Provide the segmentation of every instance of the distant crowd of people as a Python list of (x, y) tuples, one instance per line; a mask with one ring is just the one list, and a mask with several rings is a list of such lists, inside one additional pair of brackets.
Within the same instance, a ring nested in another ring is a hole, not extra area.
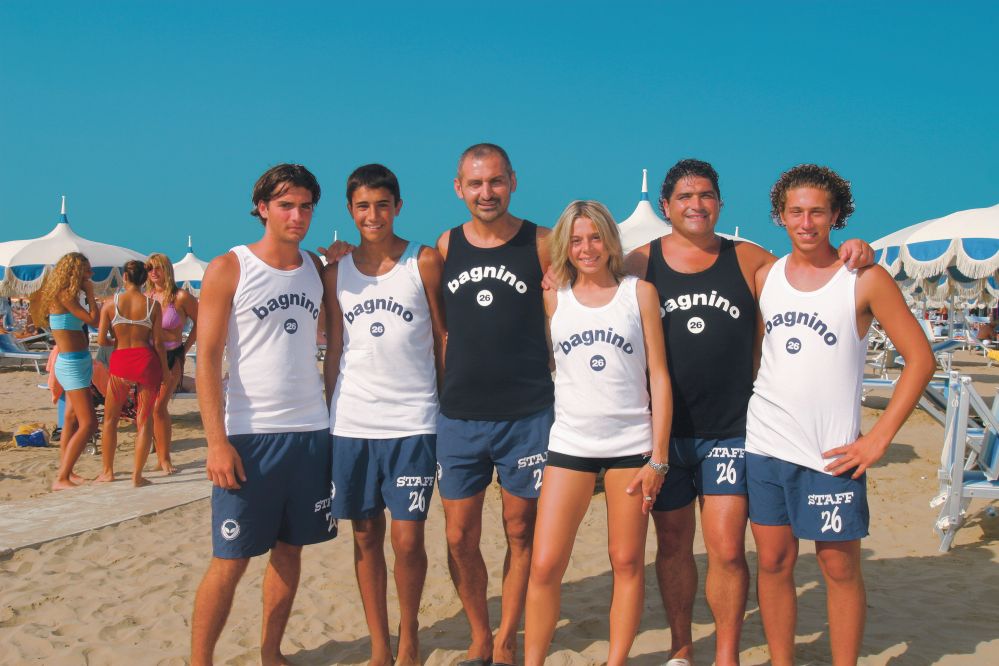
[[(697, 501), (708, 558), (706, 594), (716, 625), (716, 664), (736, 664), (749, 584), (744, 538), (748, 520), (757, 546), (759, 604), (773, 664), (793, 662), (796, 598), (793, 574), (799, 538), (813, 540), (827, 589), (832, 663), (856, 663), (867, 613), (859, 545), (869, 526), (865, 471), (879, 460), (913, 407), (936, 366), (926, 336), (866, 243), (850, 240), (837, 251), (829, 240), (855, 210), (848, 182), (828, 168), (805, 164), (784, 172), (771, 191), (772, 218), (787, 230), (793, 250), (780, 260), (754, 244), (723, 239), (714, 232), (722, 206), (718, 175), (709, 163), (682, 159), (665, 175), (658, 202), (673, 232), (624, 256), (614, 219), (598, 201), (573, 201), (550, 230), (509, 213), (518, 178), (504, 149), (477, 143), (460, 154), (453, 189), (469, 209), (471, 219), (441, 234), (434, 248), (407, 241), (395, 229), (403, 204), (398, 178), (382, 164), (363, 165), (346, 179), (345, 205), (361, 237), (357, 248), (338, 241), (322, 251), (329, 265), (301, 247), (322, 192), (314, 175), (301, 165), (281, 164), (264, 173), (253, 188), (251, 213), (264, 225), (261, 238), (214, 258), (204, 275), (199, 316), (198, 393), (207, 442), (207, 475), (211, 479), (213, 556), (197, 593), (192, 623), (192, 664), (209, 664), (249, 558), (270, 552), (263, 584), (262, 664), (285, 663), (280, 647), (299, 581), (302, 547), (335, 538), (339, 518), (352, 520), (356, 577), (371, 639), (371, 664), (419, 664), (419, 610), (427, 568), (424, 529), (435, 485), (443, 504), (449, 568), (471, 632), (463, 666), (517, 664), (517, 633), (525, 614), (524, 663), (543, 664), (559, 617), (561, 581), (599, 473), (604, 475), (609, 555), (613, 575), (608, 664), (625, 663), (642, 617), (646, 528), (651, 514), (658, 543), (655, 568), (670, 629), (669, 666), (693, 664), (692, 610), (698, 578), (692, 552)], [(869, 433), (861, 433), (859, 413), (867, 332), (875, 317), (907, 362), (887, 408)], [(497, 475), (506, 543), (500, 620), (494, 633), (486, 602), (488, 573), (480, 548), (485, 492)], [(388, 620), (385, 537), (395, 552), (394, 574), (400, 606), (397, 644), (393, 648)], [(323, 319), (329, 341), (321, 377), (312, 345)], [(129, 317), (143, 315), (141, 294), (127, 292)], [(223, 387), (223, 352), (230, 372)]]

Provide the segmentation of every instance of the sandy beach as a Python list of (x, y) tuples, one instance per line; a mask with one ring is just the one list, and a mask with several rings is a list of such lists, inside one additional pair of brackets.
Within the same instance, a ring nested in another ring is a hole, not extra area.
[[(0, 664), (186, 664), (189, 648), (189, 624), (194, 594), (211, 552), (208, 500), (37, 546), (19, 549), (0, 558)], [(940, 554), (932, 526), (938, 512), (927, 504), (937, 491), (936, 474), (943, 428), (918, 410), (902, 429), (886, 457), (869, 475), (872, 535), (863, 541), (869, 612), (861, 662), (865, 664), (999, 664), (999, 631), (994, 627), (999, 595), (999, 518), (987, 515), (985, 502), (974, 502), (950, 553)], [(354, 580), (350, 526), (343, 523), (337, 540), (305, 550), (301, 585), (284, 643), (285, 654), (296, 664), (361, 664), (368, 655), (367, 633)], [(555, 635), (550, 664), (600, 664), (605, 656), (611, 578), (606, 553), (604, 496), (597, 492), (582, 527), (563, 588), (563, 616)], [(430, 569), (421, 609), (421, 650), (428, 665), (453, 664), (463, 656), (468, 631), (446, 567), (442, 512), (436, 496), (427, 529)], [(799, 614), (797, 643), (800, 663), (827, 663), (829, 655), (824, 593), (812, 545), (804, 541), (797, 570)], [(233, 611), (216, 653), (218, 663), (256, 664), (260, 622), (260, 584), (264, 558), (256, 558), (237, 593)], [(16, 426), (35, 421), (54, 424), (56, 414), (33, 369), (0, 369), (0, 441), (7, 442)], [(0, 503), (46, 495), (57, 465), (58, 449), (0, 449)], [(650, 535), (647, 557), (647, 611), (632, 653), (633, 664), (664, 663), (668, 636), (653, 570), (654, 542)], [(174, 462), (182, 468), (203, 466), (206, 449), (195, 401), (174, 402)], [(494, 485), (487, 494), (483, 549), (490, 571), (490, 611), (495, 621), (499, 611), (499, 577), (505, 545), (502, 538), (498, 489)], [(715, 635), (702, 590), (706, 559), (699, 532), (694, 545), (702, 580), (694, 614), (695, 650), (701, 664), (710, 663)], [(755, 594), (751, 590), (742, 642), (743, 664), (766, 664), (767, 655)], [(958, 352), (954, 368), (972, 376), (980, 393), (990, 402), (999, 386), (999, 368), (986, 368), (980, 356)], [(121, 430), (117, 483), (125, 484), (132, 462), (134, 426)], [(83, 455), (76, 471), (90, 479), (99, 472), (99, 456)], [(886, 400), (874, 394), (863, 409), (867, 428)], [(73, 511), (73, 491), (65, 491), (65, 510)], [(750, 567), (755, 570), (754, 544), (749, 537)], [(390, 626), (398, 622), (390, 600)], [(133, 493), (155, 492), (155, 485)], [(148, 471), (155, 484), (160, 473)]]

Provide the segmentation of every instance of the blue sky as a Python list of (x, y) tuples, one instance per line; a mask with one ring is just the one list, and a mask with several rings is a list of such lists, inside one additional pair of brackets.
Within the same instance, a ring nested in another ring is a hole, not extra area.
[(801, 162), (827, 163), (852, 181), (858, 210), (842, 237), (874, 238), (923, 219), (999, 202), (999, 4), (983, 2), (608, 3), (574, 2), (473, 3), (39, 2), (0, 2), (0, 241), (42, 235), (58, 220), (59, 195), (67, 194), (71, 224), (83, 236), (180, 258), (189, 233), (203, 259), (260, 236), (259, 223), (248, 215), (251, 185), (263, 170), (283, 160), (307, 164), (325, 189), (307, 243), (312, 248), (333, 234), (357, 238), (343, 201), (344, 180), (355, 166), (380, 161), (399, 174), (405, 206), (396, 226), (401, 235), (431, 243), (443, 230), (468, 218), (451, 185), (458, 153), (471, 142), (494, 141), (508, 148), (520, 181), (511, 212), (550, 225), (571, 198), (597, 198), (621, 220), (635, 209), (643, 167), (656, 191), (667, 168), (683, 156), (707, 159), (719, 170), (724, 206), (718, 230), (751, 237), (780, 255), (788, 249), (785, 235), (769, 221), (768, 189), (782, 170)]

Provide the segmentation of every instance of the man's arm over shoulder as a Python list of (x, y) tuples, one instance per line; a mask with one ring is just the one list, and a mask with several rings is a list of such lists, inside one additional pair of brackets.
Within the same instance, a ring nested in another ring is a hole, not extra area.
[(227, 253), (212, 260), (207, 268), (203, 279), (199, 312), (201, 330), (199, 338), (196, 369), (197, 394), (208, 446), (207, 474), (213, 484), (223, 488), (234, 489), (240, 487), (239, 482), (245, 480), (241, 459), (227, 439), (224, 426), (222, 386), (222, 361), (228, 329), (228, 323), (240, 274), (239, 261), (233, 253)]
[(624, 268), (627, 273), (640, 279), (644, 280), (648, 270), (648, 264), (650, 260), (651, 243), (647, 243), (633, 250), (626, 255), (624, 259)]
[(435, 364), (437, 375), (438, 391), (442, 391), (447, 336), (446, 321), (442, 290), (443, 259), (438, 250), (428, 247), (422, 247), (418, 257), (418, 268), (428, 302), (434, 343)]
[(541, 269), (543, 274), (547, 273), (551, 263), (551, 259), (550, 238), (553, 231), (549, 228), (538, 225), (536, 228), (536, 245)]
[[(778, 259), (774, 255), (754, 243), (743, 241), (735, 241), (735, 250), (740, 269), (754, 298), (758, 301), (761, 292), (757, 287), (757, 275), (761, 268), (766, 268), (768, 273), (770, 267)], [(762, 277), (765, 281), (766, 272)]]

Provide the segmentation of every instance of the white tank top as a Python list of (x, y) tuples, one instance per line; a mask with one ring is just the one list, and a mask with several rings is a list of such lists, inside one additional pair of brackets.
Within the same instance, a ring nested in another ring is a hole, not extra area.
[(549, 450), (580, 457), (594, 458), (623, 456), (650, 452), (652, 448), (651, 416), (647, 383), (647, 366), (642, 325), (637, 296), (637, 278), (628, 276), (623, 279), (611, 301), (601, 307), (588, 307), (579, 303), (568, 286), (557, 292), (557, 307), (550, 324), (556, 366), (555, 387), (555, 420), (550, 433)]
[(316, 353), (316, 337), (323, 292), (321, 279), (311, 257), (301, 250), (302, 266), (292, 270), (278, 270), (264, 263), (245, 246), (237, 246), (230, 250), (239, 260), (240, 272), (228, 325), (226, 348), (229, 375), (226, 387), (225, 422), (227, 434), (255, 434), (321, 430), (325, 428), (328, 418)]
[(748, 408), (746, 450), (821, 471), (831, 462), (822, 458), (822, 453), (855, 440), (860, 431), (860, 409), (867, 335), (858, 338), (856, 315), (856, 273), (843, 266), (819, 289), (805, 293), (792, 287), (785, 276), (786, 256), (777, 261), (769, 272), (760, 297), (760, 307), (765, 327), (761, 365)]
[(367, 276), (358, 271), (350, 254), (339, 262), (337, 277), (337, 296), (343, 315), (343, 352), (340, 359), (338, 377), (331, 405), (329, 420), (330, 432), (339, 436), (369, 439), (384, 439), (436, 433), (438, 402), (431, 321), (428, 303), (418, 266), (419, 243), (410, 243), (397, 263), (388, 273), (378, 276)]

